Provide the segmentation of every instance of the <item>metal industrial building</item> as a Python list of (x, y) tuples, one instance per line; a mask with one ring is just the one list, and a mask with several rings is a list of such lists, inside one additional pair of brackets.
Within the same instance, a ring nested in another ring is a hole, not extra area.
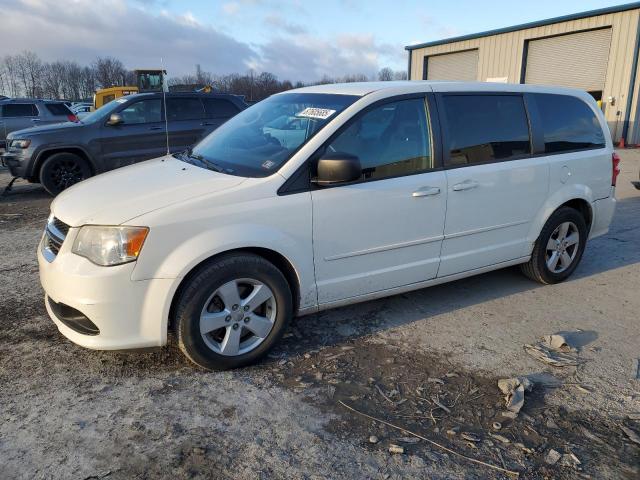
[(409, 57), (409, 78), (413, 80), (453, 80), (543, 84), (579, 88), (587, 91), (600, 101), (615, 142), (623, 138), (627, 144), (640, 144), (640, 127), (638, 53), (640, 45), (640, 2), (636, 2), (489, 31), (415, 45), (407, 46)]

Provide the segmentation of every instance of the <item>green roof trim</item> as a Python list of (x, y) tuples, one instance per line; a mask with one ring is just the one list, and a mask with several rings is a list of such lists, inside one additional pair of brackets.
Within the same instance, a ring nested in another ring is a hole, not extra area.
[(640, 1), (627, 4), (614, 6), (583, 12), (561, 16), (543, 20), (526, 23), (508, 27), (481, 32), (438, 40), (414, 45), (405, 46), (405, 50), (411, 51), (416, 49), (441, 45), (462, 41), (480, 38), (500, 34), (559, 23), (613, 13), (617, 13), (640, 8)]

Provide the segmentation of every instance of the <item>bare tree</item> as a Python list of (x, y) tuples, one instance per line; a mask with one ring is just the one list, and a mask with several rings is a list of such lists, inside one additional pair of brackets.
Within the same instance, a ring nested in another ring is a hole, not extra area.
[(378, 73), (378, 80), (383, 81), (390, 81), (394, 79), (394, 73), (392, 69), (388, 67), (383, 67)]
[(126, 79), (126, 75), (127, 71), (121, 61), (112, 57), (98, 57), (92, 65), (96, 82), (101, 88), (107, 88), (113, 86), (123, 85)]
[(408, 76), (407, 71), (403, 70), (398, 70), (400, 71), (396, 71), (393, 76), (394, 78), (394, 80), (407, 80), (408, 78)]

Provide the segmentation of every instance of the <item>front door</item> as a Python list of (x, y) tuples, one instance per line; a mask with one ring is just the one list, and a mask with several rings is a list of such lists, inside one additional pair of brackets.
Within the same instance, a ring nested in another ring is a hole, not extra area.
[(453, 93), (440, 95), (438, 104), (443, 126), (444, 159), (448, 185), (447, 212), (439, 276), (445, 276), (514, 260), (528, 255), (530, 248), (527, 238), (531, 223), (546, 199), (549, 181), (549, 166), (545, 157), (533, 157), (528, 120), (523, 97), (518, 94), (472, 94)]
[(444, 172), (436, 170), (427, 104), (423, 96), (376, 104), (362, 112), (346, 125), (326, 146), (326, 152), (356, 155), (362, 164), (362, 180), (352, 184), (314, 189), (312, 193), (313, 213), (313, 243), (319, 303), (323, 304), (431, 279), (437, 275), (444, 224), (446, 204), (446, 178)]
[(127, 105), (121, 110), (117, 112), (122, 118), (122, 123), (115, 125), (103, 125), (100, 139), (101, 149), (106, 170), (117, 168), (137, 162), (161, 156), (166, 152), (166, 137), (165, 124), (162, 120), (162, 106), (160, 98), (151, 98), (135, 101)]

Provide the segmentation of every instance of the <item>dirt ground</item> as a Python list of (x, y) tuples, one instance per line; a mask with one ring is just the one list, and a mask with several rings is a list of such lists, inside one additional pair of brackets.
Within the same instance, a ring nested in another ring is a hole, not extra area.
[[(475, 459), (530, 479), (608, 478), (625, 479), (640, 478), (640, 445), (629, 440), (622, 426), (640, 433), (640, 385), (638, 360), (640, 356), (640, 192), (630, 185), (640, 170), (640, 150), (625, 150), (617, 193), (619, 204), (610, 233), (591, 242), (575, 275), (564, 284), (542, 287), (524, 278), (515, 268), (298, 319), (293, 323), (282, 345), (258, 366), (216, 374), (195, 369), (173, 346), (150, 353), (126, 354), (88, 351), (64, 339), (46, 315), (34, 254), (48, 213), (50, 199), (39, 186), (19, 183), (0, 202), (0, 479), (265, 478), (348, 479), (361, 478), (516, 478), (504, 472), (469, 460)], [(557, 331), (573, 331), (582, 363), (577, 367), (553, 368), (528, 356), (522, 346)], [(526, 376), (536, 383), (517, 419), (504, 417), (504, 400), (496, 385), (498, 378)], [(358, 411), (417, 433), (422, 439), (365, 417)], [(556, 464), (544, 462), (551, 448), (563, 456)], [(0, 187), (10, 181), (7, 172), (0, 170)], [(389, 453), (392, 444), (402, 447), (405, 453)]]

